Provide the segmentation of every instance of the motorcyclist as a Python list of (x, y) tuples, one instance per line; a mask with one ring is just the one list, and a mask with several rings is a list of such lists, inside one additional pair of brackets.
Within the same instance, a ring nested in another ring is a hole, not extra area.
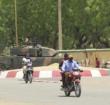
[[(73, 72), (75, 70), (79, 70), (80, 66), (78, 64), (74, 59), (73, 61), (73, 57), (70, 55), (68, 60), (64, 61), (62, 66), (61, 69), (63, 74), (65, 74), (65, 72)], [(65, 87), (65, 79), (63, 81), (64, 86), (63, 84), (63, 87)], [(65, 77), (65, 75), (63, 76)]]
[(59, 63), (59, 67), (60, 71), (62, 68), (61, 68), (63, 64), (64, 61), (68, 60), (69, 56), (66, 52), (64, 55), (64, 56), (63, 60)]
[[(24, 56), (22, 60), (23, 68), (23, 78), (24, 78), (26, 73), (27, 67), (32, 67), (32, 61), (29, 55), (30, 54), (26, 54), (25, 58)], [(32, 70), (32, 72), (33, 72), (33, 71)]]
[[(64, 55), (64, 56), (63, 60), (59, 63), (59, 69), (62, 71), (62, 66), (64, 61), (68, 60), (69, 56), (66, 52)], [(62, 73), (61, 71), (61, 76), (62, 80), (61, 78), (62, 83), (61, 87), (64, 87), (64, 83), (65, 77), (63, 71)]]

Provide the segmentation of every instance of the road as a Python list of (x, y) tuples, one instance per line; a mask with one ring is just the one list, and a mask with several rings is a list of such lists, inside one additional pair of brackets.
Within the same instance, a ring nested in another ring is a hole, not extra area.
[(57, 80), (33, 80), (35, 81), (31, 84), (25, 84), (24, 81), (15, 79), (0, 79), (0, 105), (109, 105), (110, 103), (110, 77), (96, 78), (87, 77), (83, 77), (81, 82), (82, 88), (82, 93), (81, 97), (78, 98), (74, 96), (74, 93), (72, 93), (70, 97), (65, 97), (63, 91), (60, 91), (60, 87), (61, 83)]

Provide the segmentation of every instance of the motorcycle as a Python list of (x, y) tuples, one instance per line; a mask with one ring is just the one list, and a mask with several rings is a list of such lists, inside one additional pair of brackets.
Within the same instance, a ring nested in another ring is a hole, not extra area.
[(75, 96), (78, 97), (82, 96), (81, 95), (81, 86), (80, 82), (81, 76), (80, 72), (84, 72), (80, 70), (75, 70), (72, 72), (65, 72), (65, 82), (64, 91), (66, 96), (70, 96), (70, 95), (73, 90), (75, 92)]
[(32, 66), (27, 66), (25, 75), (24, 76), (25, 83), (28, 83), (28, 80), (31, 84), (32, 83), (33, 75), (33, 71)]

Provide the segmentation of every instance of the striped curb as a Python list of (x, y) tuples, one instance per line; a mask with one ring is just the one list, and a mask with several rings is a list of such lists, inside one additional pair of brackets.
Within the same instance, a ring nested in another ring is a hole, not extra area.
[[(56, 78), (61, 77), (60, 72), (59, 70), (55, 70), (51, 71), (49, 70), (45, 70), (47, 71), (34, 71), (33, 73), (33, 77), (36, 78)], [(110, 71), (108, 70), (102, 69), (98, 70), (94, 69), (92, 70), (83, 70), (85, 71), (81, 72), (81, 76), (84, 77), (98, 77), (109, 76), (110, 75)], [(23, 77), (23, 73), (20, 69), (20, 71), (16, 71), (12, 70), (14, 71), (8, 71), (0, 72), (0, 78), (14, 78), (21, 79)]]

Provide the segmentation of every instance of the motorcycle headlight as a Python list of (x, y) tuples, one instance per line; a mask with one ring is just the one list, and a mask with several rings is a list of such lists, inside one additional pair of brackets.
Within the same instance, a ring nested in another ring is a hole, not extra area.
[(69, 73), (69, 77), (72, 77), (71, 73), (70, 75)]
[(73, 75), (77, 75), (76, 76), (81, 74), (78, 72), (73, 72)]

